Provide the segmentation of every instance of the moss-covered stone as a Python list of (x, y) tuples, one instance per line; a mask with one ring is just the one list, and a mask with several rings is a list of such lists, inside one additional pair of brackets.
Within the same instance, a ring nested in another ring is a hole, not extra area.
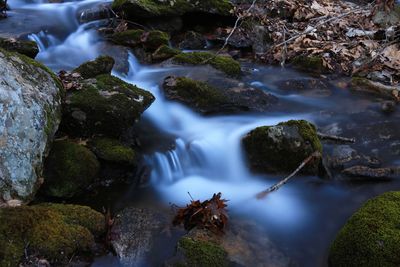
[[(322, 146), (318, 137), (315, 126), (304, 120), (293, 120), (281, 123), (275, 126), (265, 126), (254, 129), (245, 136), (242, 141), (249, 163), (253, 170), (266, 173), (273, 172), (281, 173), (282, 172), (287, 173), (296, 169), (302, 161), (316, 151), (322, 152)], [(304, 168), (305, 172), (316, 174), (318, 170), (319, 160), (315, 160)]]
[(73, 255), (79, 255), (83, 253), (90, 253), (96, 239), (105, 232), (104, 216), (101, 214), (87, 207), (74, 205), (50, 204), (43, 204), (39, 205), (0, 209), (0, 267), (9, 267), (18, 266), (26, 252), (30, 255), (34, 255), (47, 259), (50, 263), (58, 266), (66, 265)]
[(298, 56), (291, 60), (292, 65), (297, 69), (304, 71), (312, 72), (317, 73), (327, 73), (328, 69), (324, 66), (323, 60), (321, 57), (317, 56)]
[(13, 52), (16, 52), (27, 56), (34, 59), (39, 52), (39, 49), (37, 45), (34, 41), (22, 41), (14, 39), (0, 38), (0, 48)]
[(92, 183), (93, 183), (99, 172), (99, 164), (94, 154), (86, 148), (73, 142), (66, 140), (61, 141), (55, 141), (48, 157), (45, 163), (44, 177), (45, 179), (43, 187), (45, 194), (49, 196), (63, 198), (69, 198), (81, 193)]
[(111, 39), (114, 43), (125, 46), (133, 48), (142, 47), (147, 51), (154, 51), (163, 45), (168, 45), (169, 41), (169, 35), (164, 32), (156, 30), (147, 32), (139, 29), (129, 30), (112, 35)]
[(331, 266), (346, 267), (358, 266), (373, 267), (377, 266), (388, 267), (400, 266), (400, 192), (387, 192), (377, 197), (367, 201), (348, 221), (338, 234), (330, 249), (329, 262)]
[(131, 148), (122, 144), (119, 140), (115, 139), (105, 138), (96, 138), (89, 143), (92, 150), (97, 156), (98, 158), (103, 160), (109, 162), (125, 165), (134, 165), (136, 160), (135, 151)]
[(129, 19), (152, 18), (162, 16), (180, 16), (187, 13), (196, 12), (229, 16), (232, 5), (229, 0), (204, 0), (200, 1), (196, 0), (175, 0), (169, 1), (147, 0), (114, 0), (112, 8), (117, 11), (122, 11)]
[(150, 105), (154, 100), (154, 96), (149, 92), (127, 83), (116, 77), (109, 75), (98, 75), (95, 80), (88, 80), (83, 83), (82, 90), (74, 91), (67, 95), (62, 124), (62, 129), (71, 135), (76, 136), (91, 136), (95, 134), (118, 137), (124, 132), (129, 129), (140, 116)]
[(188, 237), (182, 237), (178, 243), (178, 251), (184, 254), (185, 260), (176, 264), (175, 266), (205, 267), (219, 267), (228, 266), (227, 253), (222, 247), (215, 243), (208, 241), (199, 240)]
[(197, 81), (184, 77), (176, 77), (172, 76), (166, 78), (164, 82), (163, 88), (165, 94), (168, 99), (178, 101), (185, 104), (189, 106), (198, 112), (203, 113), (210, 113), (215, 112), (221, 109), (226, 105), (231, 105), (228, 99), (217, 89), (203, 82)]
[(240, 63), (228, 56), (223, 56), (217, 55), (207, 52), (192, 52), (190, 53), (182, 53), (173, 57), (173, 62), (179, 64), (202, 65), (209, 64), (215, 68), (222, 71), (230, 76), (239, 76), (241, 73)]
[(163, 61), (167, 59), (171, 58), (181, 53), (179, 50), (175, 49), (172, 48), (167, 45), (161, 45), (152, 55), (152, 61), (155, 62), (159, 61)]
[(95, 59), (95, 60), (84, 63), (74, 70), (73, 71), (73, 72), (77, 72), (81, 74), (81, 75), (84, 79), (93, 78), (99, 75), (104, 74), (111, 74), (112, 69), (115, 63), (115, 61), (112, 57), (106, 56), (101, 56)]

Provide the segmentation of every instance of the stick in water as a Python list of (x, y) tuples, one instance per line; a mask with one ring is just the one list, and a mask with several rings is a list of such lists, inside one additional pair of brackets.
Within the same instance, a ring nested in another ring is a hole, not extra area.
[(344, 142), (355, 143), (355, 138), (349, 138), (333, 135), (324, 134), (319, 132), (317, 134), (320, 139), (330, 140), (335, 141)]
[(311, 161), (314, 159), (321, 157), (321, 153), (317, 151), (316, 151), (308, 157), (298, 166), (296, 170), (291, 173), (291, 174), (280, 181), (276, 184), (261, 192), (256, 195), (257, 200), (258, 199), (262, 199), (265, 198), (268, 194), (277, 190), (281, 187), (288, 182), (288, 180), (292, 178), (294, 176), (306, 165)]

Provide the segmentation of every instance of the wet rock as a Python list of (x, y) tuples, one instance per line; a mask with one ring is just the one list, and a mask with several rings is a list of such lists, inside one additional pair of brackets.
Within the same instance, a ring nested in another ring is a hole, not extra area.
[(387, 86), (381, 83), (372, 81), (368, 79), (360, 77), (353, 77), (352, 80), (350, 90), (357, 92), (359, 92), (377, 95), (384, 98), (394, 100), (398, 102), (400, 101), (400, 97), (399, 92), (400, 92), (400, 88), (395, 86)]
[(100, 165), (95, 155), (85, 147), (76, 143), (66, 140), (61, 141), (55, 141), (52, 146), (50, 153), (45, 163), (44, 177), (43, 192), (48, 196), (60, 198), (70, 198), (76, 195), (82, 194), (95, 180), (98, 175)]
[(323, 60), (321, 57), (315, 56), (297, 56), (291, 60), (291, 63), (293, 67), (302, 71), (311, 72), (318, 74), (325, 73), (329, 72), (329, 71), (324, 65)]
[(179, 44), (179, 48), (182, 49), (187, 49), (192, 50), (203, 49), (207, 46), (207, 42), (205, 37), (201, 34), (193, 31), (190, 31), (184, 34), (183, 41), (182, 40)]
[(104, 74), (98, 76), (94, 79), (90, 79), (83, 81), (81, 90), (69, 92), (66, 98), (62, 124), (61, 127), (63, 131), (73, 136), (91, 136), (95, 134), (102, 134), (111, 137), (118, 137), (129, 129), (140, 116), (150, 105), (154, 100), (154, 96), (150, 93), (135, 86), (129, 84), (111, 75)]
[(348, 176), (364, 180), (368, 179), (373, 180), (382, 180), (387, 179), (391, 177), (400, 177), (400, 168), (372, 168), (365, 166), (354, 166), (343, 170), (342, 173)]
[(225, 16), (230, 16), (230, 10), (233, 8), (229, 0), (214, 0), (208, 1), (184, 0), (186, 1), (178, 0), (169, 1), (147, 0), (115, 0), (113, 3), (112, 8), (117, 11), (122, 11), (128, 19), (136, 19), (160, 17), (180, 16), (189, 13), (200, 13), (215, 14)]
[(31, 58), (35, 58), (38, 53), (39, 53), (39, 49), (36, 43), (32, 41), (22, 41), (12, 38), (0, 38), (0, 48), (2, 48), (8, 51), (15, 52), (25, 55)]
[(41, 182), (43, 162), (52, 141), (61, 119), (61, 97), (63, 93), (62, 85), (55, 75), (43, 65), (25, 56), (0, 49), (0, 104), (0, 145), (0, 199), (8, 200), (14, 198), (25, 200), (31, 200)]
[(154, 51), (158, 48), (163, 45), (167, 45), (168, 47), (169, 41), (169, 36), (167, 33), (160, 31), (151, 31), (147, 32), (139, 29), (135, 30), (129, 30), (122, 32), (113, 34), (110, 38), (114, 43), (132, 48), (136, 48), (141, 47), (148, 51)]
[(189, 53), (182, 53), (172, 58), (172, 62), (177, 64), (200, 65), (204, 65), (208, 64), (215, 68), (225, 73), (230, 76), (239, 76), (241, 73), (241, 69), (240, 64), (229, 56), (225, 56), (215, 55), (211, 53), (207, 52), (193, 52)]
[(95, 60), (84, 63), (77, 68), (73, 70), (73, 72), (77, 72), (81, 74), (82, 78), (86, 79), (93, 78), (94, 78), (99, 75), (104, 74), (111, 74), (112, 69), (115, 63), (115, 61), (112, 57), (106, 56), (101, 56), (95, 59)]
[(278, 98), (272, 95), (267, 93), (261, 89), (249, 87), (235, 87), (223, 92), (226, 97), (233, 103), (241, 107), (242, 110), (253, 112), (264, 112), (269, 110), (270, 108), (278, 103)]
[(329, 260), (330, 266), (392, 266), (394, 267), (400, 265), (400, 249), (399, 245), (400, 241), (399, 223), (400, 219), (400, 192), (388, 192), (367, 201), (348, 221), (338, 234), (330, 249)]
[(111, 6), (104, 4), (98, 6), (81, 11), (79, 16), (79, 20), (81, 24), (86, 23), (92, 21), (104, 19), (109, 19), (115, 16), (112, 13)]
[[(302, 161), (316, 151), (322, 152), (322, 146), (318, 138), (315, 126), (308, 122), (303, 120), (296, 121), (293, 120), (273, 126), (267, 126), (259, 127), (251, 131), (241, 140), (248, 159), (249, 164), (252, 170), (265, 173), (289, 173), (296, 169)], [(307, 165), (303, 171), (307, 173), (317, 174), (320, 161), (316, 160)]]
[(75, 205), (51, 204), (41, 204), (39, 205), (0, 209), (0, 218), (1, 222), (0, 227), (0, 266), (20, 266), (21, 260), (27, 259), (32, 255), (33, 257), (45, 259), (52, 265), (57, 266), (67, 266), (73, 256), (82, 255), (86, 256), (91, 255), (96, 240), (98, 240), (105, 230), (104, 216), (88, 207)]
[(396, 103), (393, 101), (383, 101), (381, 105), (381, 108), (383, 112), (388, 114), (393, 113), (396, 109)]
[(279, 81), (275, 83), (278, 88), (284, 91), (300, 93), (304, 95), (316, 96), (320, 96), (324, 97), (329, 96), (332, 94), (328, 84), (324, 81), (320, 79), (310, 78), (298, 78), (296, 79), (291, 79)]
[(277, 248), (260, 227), (252, 223), (240, 221), (232, 223), (223, 235), (216, 235), (205, 230), (194, 229), (178, 241), (176, 256), (166, 263), (166, 266), (261, 266), (291, 266), (292, 261), (288, 258)]
[(152, 55), (152, 62), (160, 62), (166, 60), (175, 56), (181, 53), (179, 50), (175, 49), (172, 48), (166, 45), (161, 45)]
[(122, 266), (128, 266), (132, 267), (141, 266), (146, 263), (146, 257), (149, 257), (153, 246), (157, 239), (161, 234), (162, 231), (169, 223), (166, 217), (160, 213), (152, 210), (139, 208), (129, 207), (120, 212), (115, 221), (112, 231), (114, 237), (111, 243), (119, 259)]

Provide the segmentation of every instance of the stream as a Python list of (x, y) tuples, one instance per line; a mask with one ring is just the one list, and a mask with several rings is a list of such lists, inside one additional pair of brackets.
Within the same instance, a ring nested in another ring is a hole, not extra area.
[[(388, 116), (380, 111), (380, 103), (369, 96), (355, 95), (334, 85), (323, 90), (319, 88), (313, 91), (289, 90), (280, 88), (280, 82), (290, 79), (307, 79), (312, 77), (292, 70), (243, 62), (242, 67), (247, 71), (241, 82), (249, 86), (258, 87), (280, 98), (280, 106), (268, 113), (202, 117), (183, 105), (165, 99), (159, 87), (165, 77), (171, 75), (186, 76), (197, 79), (217, 79), (217, 73), (208, 67), (173, 67), (161, 65), (143, 66), (130, 52), (127, 57), (116, 58), (119, 63), (128, 67), (126, 72), (114, 68), (113, 75), (151, 92), (157, 99), (144, 114), (140, 124), (149, 125), (161, 136), (167, 136), (173, 139), (173, 146), (163, 149), (156, 146), (146, 152), (144, 161), (151, 171), (148, 184), (135, 189), (123, 189), (113, 191), (115, 207), (120, 208), (131, 204), (168, 209), (171, 203), (183, 206), (190, 201), (189, 193), (195, 199), (208, 199), (213, 193), (222, 192), (224, 198), (228, 199), (230, 219), (244, 218), (255, 222), (265, 230), (265, 234), (298, 266), (326, 266), (329, 247), (337, 232), (353, 212), (359, 208), (364, 201), (383, 192), (400, 189), (400, 181), (394, 180), (379, 183), (363, 182), (349, 182), (326, 180), (312, 176), (296, 177), (278, 191), (261, 200), (255, 199), (254, 195), (283, 178), (271, 175), (256, 175), (249, 171), (241, 147), (241, 138), (248, 132), (258, 126), (275, 124), (292, 119), (305, 119), (315, 123), (324, 133), (338, 129), (340, 135), (356, 138), (355, 148), (365, 154), (377, 156), (387, 165), (400, 164), (397, 153), (386, 153), (394, 149), (396, 142), (400, 148), (399, 111)], [(106, 52), (118, 51), (117, 47), (106, 43), (95, 30), (106, 22), (98, 21), (80, 24), (78, 14), (82, 10), (104, 4), (106, 1), (90, 0), (55, 3), (48, 3), (44, 0), (9, 0), (12, 9), (9, 13), (9, 18), (0, 22), (0, 35), (21, 35), (38, 43), (40, 51), (36, 59), (57, 72), (62, 69), (69, 70)], [(119, 266), (117, 258), (111, 255), (96, 259), (94, 266)], [(162, 244), (168, 251), (173, 251), (173, 241)], [(159, 256), (158, 267), (165, 260), (164, 256)], [(328, 143), (324, 149), (331, 150), (334, 145)]]

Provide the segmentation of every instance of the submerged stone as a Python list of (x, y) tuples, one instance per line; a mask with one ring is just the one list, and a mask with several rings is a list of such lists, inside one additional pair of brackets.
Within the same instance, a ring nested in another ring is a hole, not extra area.
[[(250, 167), (255, 171), (266, 173), (289, 173), (293, 171), (309, 156), (315, 151), (322, 152), (322, 146), (319, 139), (314, 125), (304, 120), (291, 120), (291, 121), (280, 123), (274, 126), (264, 126), (256, 128), (247, 134), (242, 140), (243, 146), (247, 156)], [(311, 162), (304, 168), (304, 172), (313, 174), (317, 174), (320, 161), (319, 159)]]
[(394, 267), (400, 265), (400, 230), (399, 226), (400, 218), (400, 192), (388, 192), (369, 200), (353, 215), (339, 232), (330, 249), (329, 260), (330, 265), (339, 267), (344, 266), (348, 267), (363, 266), (370, 267), (381, 266)]

